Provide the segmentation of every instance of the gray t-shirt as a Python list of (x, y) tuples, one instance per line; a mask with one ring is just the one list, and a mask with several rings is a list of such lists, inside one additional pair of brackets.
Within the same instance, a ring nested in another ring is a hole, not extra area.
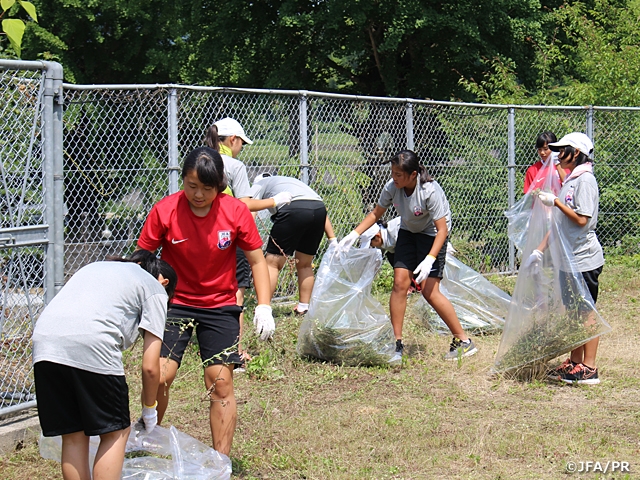
[(592, 173), (586, 172), (575, 178), (568, 178), (563, 185), (558, 197), (561, 202), (568, 206), (578, 214), (589, 217), (587, 224), (583, 227), (578, 225), (558, 209), (554, 209), (554, 214), (559, 228), (572, 249), (578, 271), (583, 272), (591, 271), (604, 265), (604, 257), (602, 248), (597, 238), (595, 231), (597, 224), (599, 197), (597, 181)]
[(436, 181), (428, 182), (421, 184), (418, 177), (418, 183), (411, 196), (407, 196), (403, 188), (396, 188), (392, 179), (385, 185), (381, 193), (378, 203), (380, 207), (387, 209), (393, 205), (401, 218), (400, 228), (415, 233), (423, 233), (434, 237), (437, 233), (434, 221), (445, 217), (449, 234), (451, 230), (451, 219), (450, 206), (442, 189)]
[(77, 271), (43, 311), (36, 323), (33, 335), (33, 363), (48, 361), (104, 375), (124, 375), (121, 352), (130, 347), (138, 336), (140, 330), (145, 330), (162, 339), (165, 326), (168, 298), (164, 288), (155, 278), (135, 263), (113, 262), (97, 262), (88, 265)]
[(235, 198), (240, 198), (251, 197), (250, 188), (246, 167), (242, 162), (224, 154), (221, 156), (223, 160), (225, 174), (227, 178), (229, 188), (230, 188)]
[[(250, 196), (257, 199), (264, 199), (273, 197), (277, 194), (283, 192), (289, 192), (292, 196), (292, 202), (298, 200), (307, 200), (322, 201), (322, 198), (312, 189), (300, 180), (291, 177), (283, 176), (269, 176), (262, 179), (255, 183), (251, 188)], [(273, 215), (278, 211), (274, 208), (269, 208), (269, 212)]]

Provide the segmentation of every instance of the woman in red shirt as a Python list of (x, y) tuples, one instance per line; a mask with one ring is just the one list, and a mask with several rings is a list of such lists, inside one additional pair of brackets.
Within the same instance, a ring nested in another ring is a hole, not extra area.
[(236, 304), (236, 245), (244, 251), (252, 270), (258, 303), (254, 313), (254, 323), (262, 341), (270, 338), (275, 329), (270, 304), (271, 294), (267, 265), (261, 249), (262, 241), (252, 216), (245, 204), (233, 197), (223, 193), (226, 187), (223, 161), (219, 153), (209, 147), (202, 147), (193, 151), (186, 157), (182, 171), (183, 190), (159, 201), (152, 209), (148, 216), (138, 241), (138, 248), (154, 251), (162, 246), (162, 258), (175, 268), (179, 279), (173, 300), (169, 307), (161, 354), (161, 378), (157, 394), (159, 422), (168, 406), (168, 391), (177, 373), (182, 357), (195, 327), (204, 369), (205, 386), (210, 397), (210, 422), (214, 449), (224, 454), (229, 455), (237, 419), (237, 411), (233, 388), (233, 368), (243, 363), (237, 350), (240, 328), (239, 318), (242, 308)]

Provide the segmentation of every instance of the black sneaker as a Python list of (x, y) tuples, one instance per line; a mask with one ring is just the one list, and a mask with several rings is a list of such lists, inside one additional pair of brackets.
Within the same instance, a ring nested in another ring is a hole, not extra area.
[(296, 316), (304, 316), (307, 314), (308, 310), (309, 309), (307, 309), (303, 311), (299, 311), (296, 306), (296, 308), (293, 309), (293, 314)]
[(402, 359), (403, 352), (404, 348), (404, 346), (401, 339), (397, 339), (396, 342), (396, 350), (390, 361), (390, 363), (400, 362)]
[(594, 385), (600, 383), (597, 368), (591, 368), (581, 363), (579, 363), (569, 372), (559, 376), (560, 380), (571, 385), (572, 383)]

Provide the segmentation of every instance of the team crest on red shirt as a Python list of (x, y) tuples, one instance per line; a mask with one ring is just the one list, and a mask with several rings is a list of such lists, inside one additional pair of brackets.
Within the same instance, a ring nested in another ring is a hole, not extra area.
[(231, 232), (228, 230), (221, 230), (223, 231), (218, 231), (218, 243), (217, 245), (219, 249), (223, 250), (228, 248), (231, 244)]

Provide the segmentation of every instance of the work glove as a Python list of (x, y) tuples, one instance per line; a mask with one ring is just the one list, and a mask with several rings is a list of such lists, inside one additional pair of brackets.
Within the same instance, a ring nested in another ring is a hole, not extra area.
[(336, 237), (335, 237), (328, 239), (329, 246), (337, 246), (338, 242)]
[(526, 269), (532, 268), (532, 267), (536, 268), (540, 266), (542, 262), (543, 258), (543, 252), (537, 249), (535, 249), (523, 264), (522, 267)]
[(157, 400), (153, 406), (149, 406), (143, 405), (142, 414), (141, 418), (137, 421), (144, 427), (146, 433), (148, 434), (152, 432), (156, 426), (158, 422), (157, 405)]
[(271, 305), (259, 305), (255, 307), (253, 322), (256, 329), (256, 333), (260, 338), (261, 340), (265, 341), (272, 337), (275, 330), (275, 323), (273, 318)]
[(554, 206), (554, 203), (557, 198), (557, 196), (552, 193), (548, 192), (539, 192), (538, 197), (543, 204), (550, 207)]
[(354, 230), (353, 230), (339, 242), (339, 248), (343, 250), (349, 250), (360, 236), (360, 234)]
[(291, 203), (292, 199), (292, 194), (288, 192), (282, 192), (275, 194), (273, 198), (274, 200), (275, 208), (279, 208), (285, 205), (287, 205)]
[(413, 272), (415, 277), (415, 282), (420, 285), (428, 276), (436, 259), (435, 257), (429, 254), (425, 258), (417, 267)]

